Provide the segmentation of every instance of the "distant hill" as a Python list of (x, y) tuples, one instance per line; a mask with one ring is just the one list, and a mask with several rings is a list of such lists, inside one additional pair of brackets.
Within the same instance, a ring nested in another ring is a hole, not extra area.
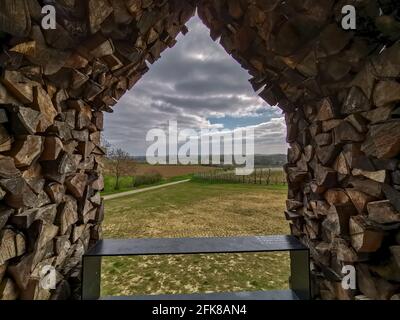
[[(274, 154), (268, 155), (260, 154), (256, 154), (255, 157), (255, 166), (261, 167), (270, 167), (272, 168), (277, 167), (281, 167), (287, 163), (287, 155), (283, 154)], [(132, 159), (138, 163), (146, 163), (146, 157), (144, 156), (133, 156)], [(223, 163), (223, 157), (220, 162)]]
[(276, 154), (268, 155), (256, 154), (255, 157), (255, 166), (272, 167), (281, 167), (287, 163), (287, 155), (283, 154)]

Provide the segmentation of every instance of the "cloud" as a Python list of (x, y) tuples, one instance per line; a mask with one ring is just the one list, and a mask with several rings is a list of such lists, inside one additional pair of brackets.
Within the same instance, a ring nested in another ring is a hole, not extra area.
[(198, 17), (194, 17), (188, 24), (189, 32), (186, 36), (180, 35), (174, 48), (166, 50), (162, 55), (161, 59), (156, 62), (131, 91), (126, 93), (114, 108), (114, 113), (105, 115), (105, 138), (113, 144), (121, 147), (135, 155), (144, 155), (148, 145), (145, 140), (146, 134), (152, 128), (165, 128), (170, 120), (177, 120), (180, 128), (192, 128), (196, 130), (203, 128), (224, 128), (241, 127), (249, 118), (252, 124), (256, 121), (256, 153), (285, 153), (287, 148), (285, 140), (286, 130), (283, 118), (278, 108), (269, 106), (255, 94), (248, 80), (250, 77), (233, 58), (229, 56), (219, 44), (212, 41), (207, 28), (203, 25)]

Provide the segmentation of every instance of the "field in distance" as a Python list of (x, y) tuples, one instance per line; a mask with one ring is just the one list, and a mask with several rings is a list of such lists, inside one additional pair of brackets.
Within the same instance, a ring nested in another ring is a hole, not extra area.
[[(132, 172), (132, 175), (142, 175), (155, 173), (159, 173), (162, 177), (167, 179), (173, 177), (204, 172), (208, 172), (212, 171), (217, 168), (209, 166), (193, 165), (152, 165), (145, 163), (138, 163), (133, 161), (129, 161), (125, 164), (128, 168), (126, 171)], [(113, 167), (107, 159), (105, 162), (104, 175), (113, 175)]]

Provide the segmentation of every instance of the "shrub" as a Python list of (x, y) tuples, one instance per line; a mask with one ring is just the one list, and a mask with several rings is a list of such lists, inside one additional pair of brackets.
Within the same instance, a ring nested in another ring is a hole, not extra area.
[(138, 187), (138, 186), (154, 184), (158, 182), (162, 181), (162, 177), (160, 173), (150, 173), (148, 174), (135, 176), (134, 183), (134, 187)]

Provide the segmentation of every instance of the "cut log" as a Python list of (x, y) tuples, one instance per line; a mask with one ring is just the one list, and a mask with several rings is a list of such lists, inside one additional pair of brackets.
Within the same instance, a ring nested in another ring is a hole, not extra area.
[(383, 232), (375, 229), (368, 225), (364, 217), (360, 216), (355, 216), (350, 218), (350, 229), (351, 243), (353, 248), (358, 252), (365, 253), (374, 252), (378, 250), (381, 246), (384, 236)]
[(33, 254), (29, 254), (29, 255), (24, 256), (20, 261), (15, 264), (10, 265), (8, 270), (10, 274), (13, 278), (18, 286), (21, 290), (25, 290), (28, 284), (30, 276), (31, 276), (33, 259), (34, 255)]
[(316, 152), (316, 154), (321, 163), (325, 166), (330, 166), (335, 160), (340, 152), (340, 148), (337, 147), (339, 146), (331, 145), (329, 146), (317, 147)]
[(336, 239), (335, 240), (333, 245), (336, 255), (337, 259), (343, 262), (349, 263), (353, 263), (358, 261), (357, 253), (349, 245), (344, 239), (338, 239), (340, 238)]
[(400, 124), (400, 120), (393, 120), (388, 122), (371, 126), (367, 136), (366, 140), (363, 144), (361, 150), (366, 154), (380, 159), (381, 158), (388, 159), (396, 157), (400, 152), (400, 130), (398, 130)]
[(347, 204), (351, 203), (349, 196), (346, 194), (345, 190), (341, 189), (334, 188), (327, 190), (324, 195), (325, 200), (331, 205), (340, 205)]
[(390, 202), (396, 210), (396, 211), (400, 212), (400, 192), (398, 191), (394, 188), (387, 184), (384, 184), (382, 188), (382, 190), (386, 197)]
[(86, 226), (87, 225), (81, 224), (83, 225), (75, 225), (73, 228), (71, 239), (72, 239), (72, 243), (74, 243), (78, 241), (82, 236), (85, 230)]
[(33, 87), (32, 82), (17, 71), (5, 71), (3, 77), (1, 81), (11, 94), (23, 104), (28, 104), (33, 102)]
[(340, 174), (345, 175), (349, 175), (350, 173), (350, 168), (348, 164), (345, 156), (343, 152), (341, 153), (340, 153), (335, 162), (333, 167), (335, 171), (336, 171)]
[(57, 217), (56, 219), (56, 223), (60, 228), (60, 235), (64, 235), (69, 227), (76, 223), (78, 221), (78, 217), (77, 208), (76, 202), (71, 199), (69, 199), (61, 205), (58, 211)]
[(338, 126), (342, 123), (342, 120), (338, 119), (331, 119), (333, 120), (323, 121), (322, 124), (322, 131), (326, 133), (332, 130)]
[(400, 185), (400, 170), (398, 170), (396, 171), (391, 174), (392, 182), (397, 185)]
[(14, 158), (16, 167), (18, 168), (30, 166), (40, 155), (42, 151), (43, 147), (43, 138), (39, 136), (28, 135), (24, 137), (21, 140), (17, 140), (13, 148), (10, 152), (10, 155)]
[(83, 130), (73, 130), (71, 131), (73, 138), (77, 141), (81, 142), (85, 142), (87, 141), (89, 137), (89, 133), (87, 129)]
[(395, 81), (379, 81), (374, 90), (374, 102), (376, 106), (380, 107), (393, 103), (400, 101), (400, 83), (399, 83)]
[(360, 264), (356, 266), (357, 281), (360, 291), (366, 296), (370, 299), (377, 300), (387, 300), (391, 298), (395, 294), (397, 290), (397, 286), (394, 285), (384, 279), (373, 276), (370, 271), (368, 266), (364, 264)]
[(5, 192), (0, 186), (0, 200), (3, 200), (6, 194), (6, 190)]
[(332, 134), (328, 133), (322, 133), (315, 136), (315, 141), (317, 144), (317, 145), (321, 147), (324, 146), (330, 145), (332, 142)]
[(98, 191), (102, 191), (104, 188), (104, 179), (103, 175), (99, 175), (97, 179), (95, 179), (92, 183), (92, 189)]
[(302, 217), (303, 216), (295, 212), (286, 210), (285, 213), (285, 217), (287, 221), (293, 221)]
[(52, 241), (56, 236), (58, 232), (59, 228), (55, 225), (49, 224), (43, 220), (36, 220), (31, 226), (28, 231), (28, 237), (30, 245), (30, 250), (34, 255), (32, 262), (32, 268), (36, 267), (38, 263), (47, 257), (52, 257), (54, 254), (53, 247), (54, 245)]
[(350, 114), (345, 120), (349, 122), (359, 133), (365, 133), (367, 130), (367, 123), (366, 121), (361, 115), (357, 114)]
[(374, 109), (367, 112), (362, 112), (361, 115), (370, 122), (370, 125), (375, 124), (381, 123), (387, 121), (392, 118), (391, 117), (393, 112), (393, 106), (391, 105), (387, 105), (389, 106), (386, 106)]
[(49, 196), (52, 202), (58, 204), (62, 202), (64, 198), (65, 190), (64, 185), (59, 183), (51, 182), (53, 183), (49, 183), (46, 187), (45, 190)]
[(77, 90), (83, 86), (89, 79), (89, 77), (81, 72), (73, 68), (71, 78), (71, 82), (70, 86), (72, 90)]
[(321, 165), (317, 165), (315, 173), (316, 181), (319, 186), (323, 186), (327, 188), (331, 188), (336, 186), (337, 182), (337, 172), (334, 170), (327, 167), (325, 167)]
[(353, 169), (352, 174), (354, 176), (362, 176), (371, 180), (381, 183), (385, 183), (385, 182), (387, 178), (387, 174), (386, 170), (374, 171), (367, 171), (359, 169)]
[(17, 99), (8, 92), (5, 86), (2, 86), (4, 85), (0, 83), (0, 104), (6, 104), (15, 106), (19, 106), (22, 104)]
[(367, 207), (368, 213), (368, 218), (373, 221), (377, 223), (381, 223), (383, 224), (400, 222), (400, 213), (396, 211), (389, 201), (387, 200), (383, 200), (381, 201), (377, 201), (368, 203)]
[(72, 155), (65, 153), (60, 155), (57, 160), (53, 161), (47, 161), (41, 162), (42, 166), (46, 168), (44, 174), (47, 179), (63, 184), (65, 179), (65, 175), (75, 172), (77, 168), (77, 164), (75, 160), (75, 155)]
[(37, 197), (28, 186), (23, 178), (19, 177), (10, 179), (0, 180), (0, 185), (3, 189), (7, 191), (7, 193), (3, 201), (9, 206), (16, 209), (24, 207), (29, 207), (31, 208), (37, 206)]
[(3, 124), (8, 122), (9, 120), (5, 109), (0, 109), (0, 124)]
[(335, 145), (346, 143), (357, 142), (362, 142), (365, 138), (365, 136), (357, 131), (348, 121), (343, 121), (340, 125), (335, 128), (334, 131), (333, 138)]
[(305, 171), (300, 171), (298, 168), (294, 167), (289, 167), (287, 170), (288, 178), (289, 182), (294, 185), (299, 185), (299, 183), (303, 182), (306, 177), (307, 177), (309, 173)]
[(287, 201), (286, 199), (286, 204), (287, 210), (292, 211), (293, 211), (302, 207), (303, 207), (303, 203), (292, 199), (288, 199)]
[(77, 173), (79, 174), (74, 175), (66, 180), (67, 191), (68, 190), (73, 195), (78, 198), (80, 198), (83, 196), (86, 186), (88, 177), (87, 175), (82, 173)]
[(24, 237), (20, 234), (19, 234), (8, 228), (7, 228), (0, 231), (0, 265), (4, 264), (9, 260), (16, 257), (20, 256), (24, 254), (26, 250)]
[(102, 198), (100, 206), (97, 208), (96, 213), (95, 219), (95, 223), (99, 224), (101, 226), (102, 221), (103, 223), (104, 217), (104, 201)]
[(329, 212), (330, 206), (326, 201), (322, 200), (319, 200), (311, 202), (312, 209), (317, 217), (325, 217)]
[(80, 154), (82, 155), (83, 159), (87, 159), (95, 148), (95, 146), (91, 141), (87, 141), (85, 142), (81, 142), (78, 144), (78, 148), (77, 148)]
[(2, 265), (0, 265), (0, 283), (1, 283), (4, 277), (7, 267), (8, 264), (6, 263)]
[(101, 85), (97, 83), (92, 80), (89, 80), (85, 85), (84, 95), (85, 99), (89, 101), (93, 101), (100, 93), (104, 91), (104, 89)]
[(382, 197), (382, 184), (379, 183), (375, 181), (369, 179), (365, 179), (352, 176), (351, 176), (349, 180), (348, 184), (354, 188), (355, 190), (363, 192), (373, 197), (378, 199)]
[(17, 300), (19, 293), (18, 289), (14, 281), (6, 276), (0, 284), (0, 300)]
[(18, 125), (20, 123), (26, 132), (33, 135), (37, 133), (38, 132), (39, 124), (43, 117), (39, 112), (31, 108), (19, 107), (18, 110), (17, 117), (18, 121), (14, 121), (14, 122), (18, 122)]
[(38, 86), (34, 88), (33, 104), (32, 105), (35, 109), (41, 113), (41, 117), (38, 128), (38, 132), (43, 132), (47, 130), (47, 128), (54, 124), (54, 120), (58, 113), (54, 106), (50, 97), (46, 91), (42, 87)]
[(12, 216), (10, 219), (11, 224), (19, 229), (28, 229), (36, 219), (37, 209), (30, 209), (17, 214)]
[(102, 112), (94, 112), (93, 115), (93, 122), (98, 130), (101, 131), (103, 130), (103, 125), (104, 127), (103, 121), (104, 123), (103, 118), (104, 117)]
[(45, 138), (43, 151), (41, 155), (39, 160), (42, 161), (47, 161), (56, 160), (60, 154), (60, 153), (63, 149), (63, 144), (61, 140), (57, 137), (50, 136)]
[[(361, 152), (361, 145), (358, 143), (348, 143), (350, 144), (346, 144), (343, 148), (343, 153), (346, 159), (347, 165), (351, 168), (355, 168), (357, 164), (359, 158), (360, 158), (365, 155)], [(374, 169), (373, 165), (371, 168), (363, 168), (361, 169), (369, 170), (373, 171)]]
[(50, 224), (54, 222), (57, 212), (57, 204), (51, 204), (43, 207), (27, 210), (12, 216), (10, 219), (10, 222), (19, 229), (27, 229), (31, 226), (34, 221), (38, 220), (42, 220)]
[(10, 179), (11, 178), (16, 178), (21, 176), (21, 172), (16, 168), (13, 158), (0, 155), (0, 178)]
[(67, 123), (59, 121), (55, 121), (54, 125), (51, 128), (50, 126), (49, 132), (54, 133), (64, 142), (68, 141), (72, 139), (71, 129), (68, 125)]
[(90, 30), (92, 34), (94, 34), (98, 31), (100, 30), (100, 26), (103, 22), (113, 11), (113, 9), (108, 2), (109, 1), (103, 0), (89, 0), (88, 3), (89, 22), (90, 26)]
[(14, 209), (13, 209), (2, 204), (0, 204), (0, 231), (5, 226), (8, 221), (9, 217), (14, 213)]
[(330, 120), (336, 118), (336, 112), (334, 108), (333, 103), (330, 98), (325, 98), (327, 99), (323, 99), (319, 105), (318, 108), (319, 111), (317, 116), (317, 120), (321, 121), (325, 121)]
[(319, 264), (324, 265), (330, 265), (332, 248), (331, 243), (321, 242), (316, 245), (314, 251), (312, 248), (313, 256), (313, 257)]
[(378, 170), (383, 170), (396, 171), (397, 167), (398, 169), (399, 160), (395, 159), (377, 159), (373, 158), (372, 161), (373, 164), (377, 171)]
[(394, 261), (399, 269), (400, 271), (400, 246), (398, 245), (396, 246), (391, 246), (390, 249), (391, 252), (393, 257)]
[(301, 148), (299, 144), (297, 143), (292, 143), (291, 146), (292, 147), (288, 149), (288, 161), (290, 164), (294, 164), (300, 159), (301, 153)]
[(11, 150), (12, 146), (12, 144), (14, 141), (13, 137), (10, 135), (4, 126), (0, 124), (0, 152), (5, 152)]
[(367, 111), (371, 109), (371, 104), (369, 100), (365, 95), (361, 89), (357, 87), (352, 87), (350, 90), (344, 103), (341, 110), (343, 114), (350, 114), (365, 111)]
[(360, 191), (353, 189), (347, 188), (349, 189), (345, 189), (346, 194), (348, 195), (353, 204), (357, 210), (359, 214), (362, 214), (367, 212), (367, 204), (372, 201), (376, 200), (376, 198), (370, 196)]

